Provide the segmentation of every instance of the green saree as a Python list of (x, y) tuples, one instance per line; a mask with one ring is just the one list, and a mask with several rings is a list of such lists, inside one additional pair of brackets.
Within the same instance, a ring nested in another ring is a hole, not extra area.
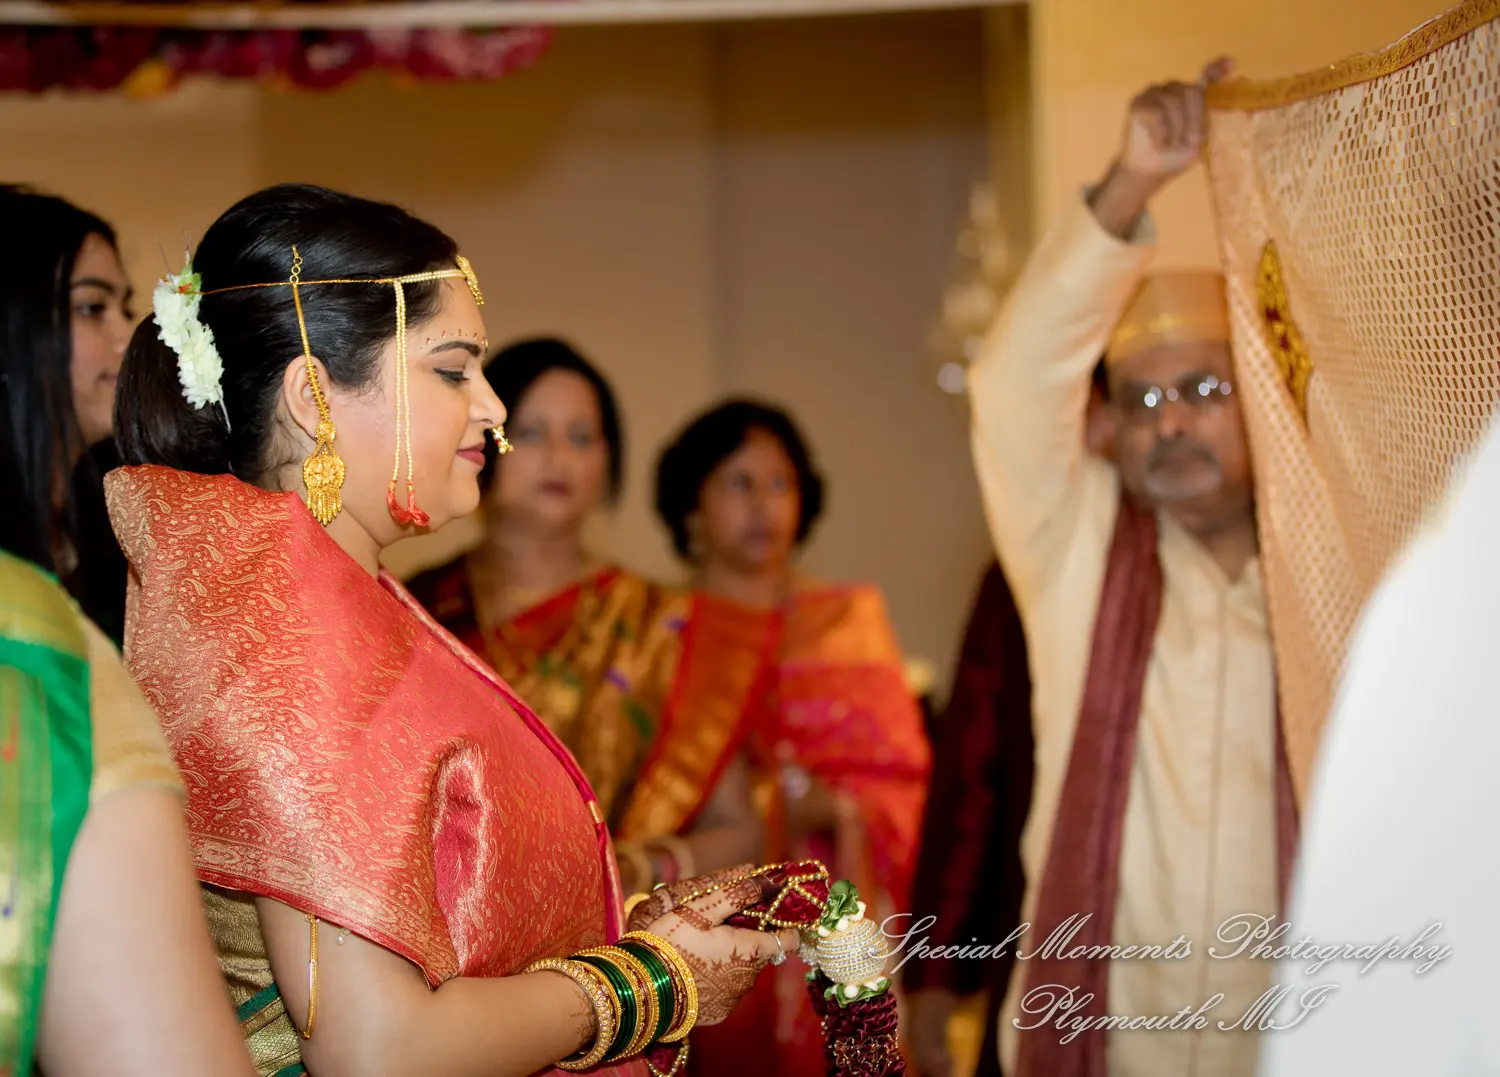
[(0, 551), (0, 1077), (26, 1077), (31, 1071), (38, 1015), (53, 927), (67, 858), (88, 806), (92, 766), (89, 668), (84, 631), (75, 608), (57, 582), (29, 564)]

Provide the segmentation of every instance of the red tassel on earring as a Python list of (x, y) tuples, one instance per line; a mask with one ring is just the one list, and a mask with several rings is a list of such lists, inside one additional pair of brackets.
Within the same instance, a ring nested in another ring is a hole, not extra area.
[(430, 523), (429, 515), (419, 508), (415, 500), (414, 485), (409, 483), (408, 488), (407, 508), (406, 512), (409, 522), (414, 526), (425, 529)]
[(388, 488), (387, 501), (389, 514), (400, 526), (409, 526), (413, 521), (412, 514), (397, 503), (395, 493), (396, 484), (393, 479)]

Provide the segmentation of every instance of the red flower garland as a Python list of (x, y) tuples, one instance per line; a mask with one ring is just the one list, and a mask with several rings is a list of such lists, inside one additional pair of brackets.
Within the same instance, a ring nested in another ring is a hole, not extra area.
[(167, 92), (188, 74), (210, 74), (318, 90), (333, 89), (370, 70), (383, 70), (418, 81), (494, 81), (532, 64), (544, 54), (553, 39), (550, 28), (342, 30), (205, 30), (109, 27), (0, 27), (0, 90), (39, 93), (56, 88), (86, 91), (125, 90), (142, 94)]
[[(906, 1066), (900, 1048), (897, 1030), (897, 1007), (894, 995), (889, 989), (876, 996), (845, 1004), (824, 997), (832, 982), (820, 972), (808, 979), (808, 991), (814, 1010), (823, 1022), (825, 1070), (829, 1077), (904, 1077)], [(770, 929), (775, 925), (795, 926), (804, 931), (813, 933), (827, 911), (830, 889), (827, 869), (814, 860), (781, 865), (764, 873), (779, 889), (773, 897), (727, 920), (733, 926)]]
[(903, 1077), (906, 1071), (905, 1059), (901, 1053), (897, 1031), (897, 1006), (894, 994), (888, 990), (878, 996), (843, 1006), (824, 995), (831, 982), (821, 973), (808, 981), (808, 991), (814, 1009), (822, 1021), (825, 1069), (829, 1077)]
[(818, 861), (803, 861), (779, 865), (761, 873), (776, 886), (778, 892), (772, 897), (726, 920), (730, 926), (753, 929), (767, 928), (779, 924), (811, 930), (823, 916), (827, 906), (830, 886), (827, 869)]

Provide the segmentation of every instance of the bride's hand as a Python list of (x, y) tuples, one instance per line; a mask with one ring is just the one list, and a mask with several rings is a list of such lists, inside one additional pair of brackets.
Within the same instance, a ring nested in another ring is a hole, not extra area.
[[(754, 866), (744, 865), (659, 888), (632, 912), (629, 925), (632, 930), (645, 930), (669, 940), (678, 949), (693, 972), (699, 995), (698, 1025), (712, 1025), (723, 1022), (739, 999), (753, 987), (757, 974), (766, 965), (796, 952), (800, 937), (795, 929), (785, 929), (776, 933), (727, 927), (723, 920), (774, 895), (776, 886), (763, 876), (747, 876)], [(686, 901), (694, 893), (737, 878), (722, 890)]]

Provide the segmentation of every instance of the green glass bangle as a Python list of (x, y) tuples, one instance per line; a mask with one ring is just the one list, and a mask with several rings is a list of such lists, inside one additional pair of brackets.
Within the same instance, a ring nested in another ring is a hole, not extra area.
[(655, 952), (636, 942), (626, 940), (615, 944), (640, 960), (652, 977), (652, 986), (658, 997), (660, 1015), (657, 1026), (652, 1035), (652, 1042), (659, 1041), (671, 1027), (675, 1013), (675, 993), (670, 972), (665, 963)]
[(621, 1002), (621, 1018), (617, 1033), (600, 1065), (616, 1060), (618, 1052), (622, 1052), (632, 1042), (638, 1030), (638, 1007), (634, 990), (627, 977), (610, 962), (594, 956), (579, 956), (575, 958), (600, 970), (610, 982)]

